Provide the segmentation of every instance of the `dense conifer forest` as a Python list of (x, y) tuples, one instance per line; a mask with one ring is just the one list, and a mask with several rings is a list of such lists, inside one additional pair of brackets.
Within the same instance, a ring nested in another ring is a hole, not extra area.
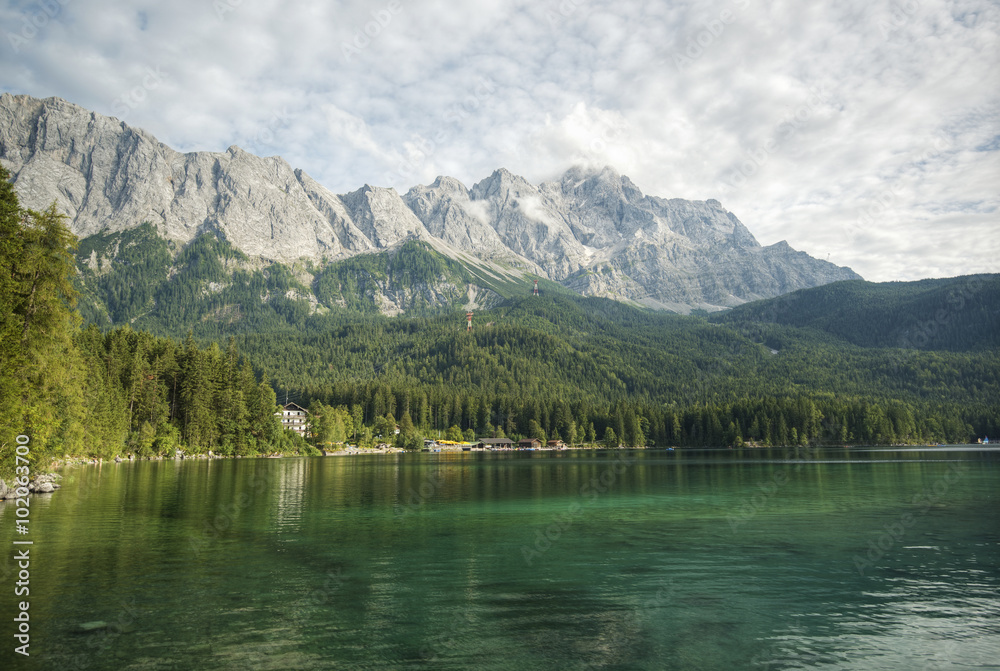
[[(77, 296), (73, 251), (78, 247), (54, 206), (42, 213), (21, 209), (5, 172), (0, 168), (0, 375), (0, 472), (12, 472), (18, 435), (28, 436), (31, 460), (36, 469), (48, 467), (52, 458), (70, 454), (106, 458), (127, 453), (143, 456), (172, 453), (178, 449), (234, 455), (250, 455), (277, 450), (310, 450), (296, 435), (282, 430), (275, 417), (275, 394), (264, 375), (260, 379), (231, 340), (224, 350), (216, 344), (198, 345), (190, 336), (182, 343), (124, 326), (103, 332), (93, 324), (81, 329), (81, 318), (74, 308)], [(133, 284), (107, 288), (119, 298), (108, 309), (123, 320), (148, 299), (148, 288)], [(146, 259), (153, 265), (157, 262), (156, 252)]]
[[(38, 213), (21, 208), (5, 172), (0, 175), (0, 298), (3, 318), (0, 349), (1, 464), (9, 469), (17, 434), (29, 435), (36, 466), (67, 454), (94, 457), (170, 455), (178, 451), (248, 456), (277, 451), (305, 453), (347, 441), (369, 447), (383, 441), (418, 449), (426, 438), (526, 437), (605, 446), (709, 446), (961, 442), (1000, 433), (1000, 276), (988, 275), (908, 283), (841, 282), (747, 305), (710, 316), (684, 316), (655, 312), (604, 299), (582, 298), (543, 280), (541, 296), (532, 296), (528, 280), (493, 282), (487, 307), (477, 311), (467, 333), (463, 290), (432, 304), (416, 296), (406, 317), (381, 315), (372, 286), (454, 286), (487, 279), (415, 242), (390, 255), (357, 257), (321, 268), (255, 264), (218, 237), (204, 234), (182, 249), (160, 238), (152, 225), (76, 241), (54, 208)], [(310, 409), (310, 442), (282, 429), (274, 412), (288, 398)]]

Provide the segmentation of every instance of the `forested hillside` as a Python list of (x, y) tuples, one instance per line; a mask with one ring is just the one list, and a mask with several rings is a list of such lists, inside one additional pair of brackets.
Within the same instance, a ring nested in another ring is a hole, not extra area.
[(973, 275), (956, 278), (923, 280), (915, 282), (874, 283), (858, 280), (842, 281), (819, 287), (797, 291), (781, 297), (749, 303), (713, 316), (712, 322), (734, 326), (744, 332), (766, 335), (781, 332), (767, 327), (771, 324), (809, 328), (864, 347), (960, 351), (997, 349), (1000, 343), (1000, 275)]
[(255, 267), (245, 255), (211, 233), (201, 235), (181, 250), (174, 250), (173, 245), (159, 237), (151, 225), (145, 224), (137, 229), (85, 238), (77, 249), (78, 287), (81, 294), (80, 311), (86, 321), (106, 328), (127, 324), (178, 338), (192, 328), (201, 336), (219, 336), (224, 332), (251, 329), (271, 330), (302, 325), (310, 313), (309, 292), (286, 265), (274, 264), (263, 268)]
[(464, 311), (430, 318), (397, 319), (373, 318), (316, 333), (247, 334), (237, 338), (241, 348), (257, 360), (269, 362), (277, 383), (300, 389), (348, 381), (393, 380), (416, 384), (441, 384), (460, 389), (485, 388), (535, 395), (555, 393), (565, 398), (590, 397), (611, 401), (621, 399), (688, 402), (731, 399), (744, 395), (774, 395), (821, 392), (866, 395), (877, 398), (980, 400), (1000, 391), (997, 351), (973, 352), (923, 351), (856, 347), (801, 329), (783, 328), (778, 336), (758, 342), (751, 335), (701, 319), (643, 311), (605, 299), (530, 296), (511, 300), (475, 315), (472, 332), (467, 334)]
[[(190, 330), (199, 338), (224, 338), (233, 333), (318, 330), (334, 327), (359, 317), (387, 314), (429, 315), (463, 308), (471, 304), (478, 308), (494, 306), (509, 296), (531, 294), (532, 282), (523, 275), (487, 265), (465, 264), (440, 254), (425, 242), (408, 241), (391, 250), (377, 254), (363, 254), (317, 267), (308, 261), (294, 265), (253, 261), (212, 231), (206, 232), (181, 249), (159, 236), (152, 225), (145, 224), (132, 230), (91, 236), (81, 241), (76, 253), (79, 309), (85, 321), (105, 328), (126, 325), (180, 338)], [(543, 292), (569, 295), (573, 292), (543, 278), (540, 282)]]
[[(189, 338), (182, 344), (125, 327), (104, 334), (93, 324), (82, 330), (80, 315), (73, 309), (77, 296), (72, 252), (77, 244), (54, 207), (42, 213), (21, 208), (2, 168), (0, 168), (0, 421), (0, 476), (9, 475), (15, 469), (15, 446), (24, 445), (34, 470), (45, 469), (54, 457), (71, 454), (108, 457), (128, 452), (143, 456), (172, 453), (178, 449), (248, 455), (278, 449), (304, 449), (282, 431), (275, 415), (275, 394), (265, 378), (258, 381), (249, 363), (231, 343), (224, 352), (215, 343), (203, 348)], [(107, 283), (99, 288), (120, 299), (111, 303), (115, 311), (127, 316), (131, 307), (148, 300), (148, 290), (133, 283)], [(164, 260), (155, 254), (135, 259), (137, 264), (158, 264)]]
[[(176, 449), (234, 455), (313, 449), (276, 423), (276, 396), (308, 406), (314, 446), (354, 439), (364, 446), (392, 438), (400, 446), (417, 448), (425, 437), (527, 436), (609, 446), (964, 442), (1000, 432), (1000, 349), (997, 345), (998, 275), (907, 283), (841, 282), (703, 317), (649, 311), (611, 300), (579, 297), (542, 280), (537, 297), (527, 276), (445, 258), (425, 243), (410, 241), (387, 254), (359, 256), (320, 268), (255, 263), (214, 234), (205, 233), (180, 250), (160, 238), (151, 226), (86, 239), (78, 245), (55, 211), (22, 211), (5, 178), (1, 195), (3, 335), (0, 407), (5, 423), (0, 445), (6, 466), (17, 434), (30, 435), (37, 462), (56, 455), (170, 454)], [(386, 303), (409, 310), (406, 316), (387, 317)], [(466, 331), (467, 303), (476, 303), (471, 332)]]
[(582, 440), (587, 435), (603, 441), (607, 432), (625, 444), (717, 445), (753, 441), (760, 443), (962, 441), (997, 429), (1000, 359), (998, 352), (934, 352), (856, 347), (807, 329), (782, 327), (779, 351), (736, 330), (701, 319), (642, 311), (610, 300), (530, 296), (509, 301), (475, 316), (472, 333), (466, 333), (464, 313), (417, 319), (371, 319), (315, 334), (256, 334), (240, 336), (236, 342), (255, 361), (267, 361), (279, 390), (305, 402), (316, 399), (351, 410), (369, 424), (388, 413), (397, 419), (404, 415), (418, 427), (441, 433), (454, 425), (464, 431)]

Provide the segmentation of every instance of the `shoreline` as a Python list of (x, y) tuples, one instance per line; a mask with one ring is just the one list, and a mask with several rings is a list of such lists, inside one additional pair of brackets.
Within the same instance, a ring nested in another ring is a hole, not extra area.
[[(462, 454), (536, 452), (554, 453), (575, 451), (606, 452), (636, 451), (669, 453), (678, 452), (730, 452), (740, 449), (757, 450), (778, 449), (804, 449), (808, 451), (824, 449), (869, 450), (889, 451), (898, 450), (937, 450), (1000, 451), (1000, 444), (956, 443), (957, 444), (866, 445), (776, 446), (766, 447), (760, 446), (736, 448), (730, 447), (621, 447), (614, 448), (577, 446), (560, 448), (502, 449), (476, 449), (406, 450), (399, 448), (325, 451), (321, 454), (285, 454), (279, 453), (247, 456), (237, 455), (196, 454), (170, 457), (161, 456), (140, 458), (117, 458), (106, 460), (98, 458), (68, 457), (52, 460), (47, 470), (32, 477), (28, 484), (29, 494), (49, 494), (61, 488), (62, 470), (75, 467), (145, 462), (229, 460), (227, 459), (259, 459), (345, 457), (372, 455), (407, 454)], [(4, 478), (0, 478), (0, 502), (16, 499), (17, 486), (13, 481), (9, 483)]]
[(208, 453), (186, 454), (182, 456), (118, 457), (111, 459), (76, 457), (65, 457), (52, 460), (48, 468), (39, 474), (40, 477), (70, 466), (80, 466), (143, 462), (148, 461), (192, 461), (246, 459), (311, 458), (356, 456), (365, 455), (412, 454), (506, 453), (604, 451), (682, 452), (699, 451), (734, 451), (743, 449), (757, 451), (778, 449), (793, 450), (813, 450), (842, 449), (846, 450), (867, 449), (891, 450), (896, 449), (920, 449), (963, 448), (989, 451), (1000, 448), (1000, 444), (960, 443), (946, 443), (928, 444), (915, 443), (911, 444), (841, 444), (797, 446), (782, 445), (766, 446), (677, 446), (661, 447), (649, 446), (635, 447), (575, 446), (559, 448), (520, 448), (506, 449), (474, 448), (470, 449), (452, 448), (409, 450), (394, 447), (386, 448), (325, 450), (320, 454), (278, 453), (251, 455), (223, 455)]

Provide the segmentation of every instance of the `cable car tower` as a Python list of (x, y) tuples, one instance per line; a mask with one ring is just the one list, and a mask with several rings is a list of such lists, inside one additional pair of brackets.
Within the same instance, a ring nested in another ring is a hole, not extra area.
[(538, 286), (538, 281), (536, 278), (534, 281), (534, 285), (532, 294), (533, 296), (537, 296), (539, 295)]
[(469, 311), (466, 315), (467, 319), (467, 332), (471, 332), (472, 320), (473, 316), (473, 312)]

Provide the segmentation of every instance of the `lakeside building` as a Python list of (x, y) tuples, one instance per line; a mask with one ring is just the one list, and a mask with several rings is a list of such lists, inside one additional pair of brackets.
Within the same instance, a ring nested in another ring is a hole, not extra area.
[(536, 449), (542, 447), (541, 441), (535, 438), (525, 438), (518, 441), (518, 447), (523, 448), (532, 448)]
[(294, 402), (290, 402), (281, 407), (283, 409), (274, 415), (280, 417), (283, 428), (295, 431), (301, 436), (305, 438), (307, 429), (306, 422), (308, 411)]
[(479, 440), (479, 448), (492, 449), (504, 448), (509, 449), (513, 448), (515, 444), (513, 440), (506, 438), (483, 438)]

